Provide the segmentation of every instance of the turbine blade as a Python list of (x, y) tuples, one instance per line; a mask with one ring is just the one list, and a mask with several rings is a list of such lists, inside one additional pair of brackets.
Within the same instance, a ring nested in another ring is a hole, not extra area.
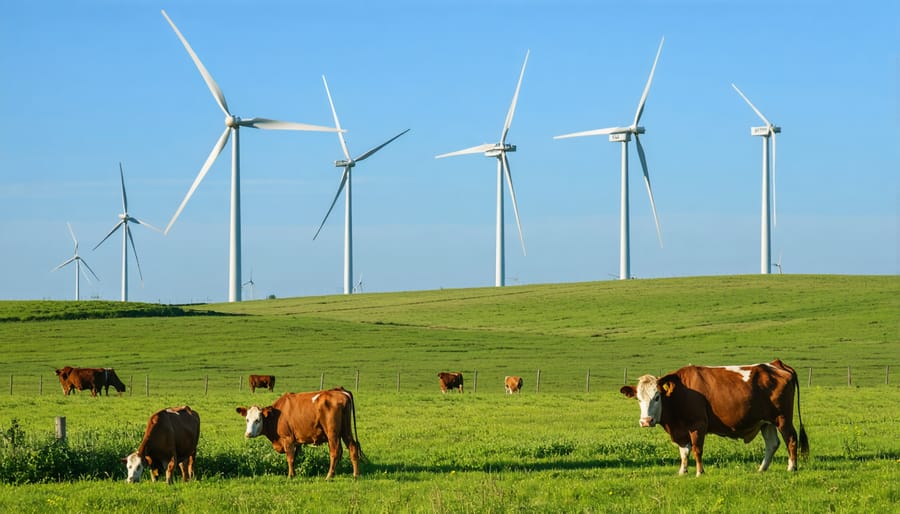
[(171, 220), (165, 229), (163, 234), (167, 234), (198, 186), (205, 176), (213, 163), (220, 154), (230, 135), (231, 128), (227, 127), (215, 145), (201, 169), (190, 189)]
[(745, 101), (753, 110), (757, 114), (759, 118), (763, 120), (766, 125), (771, 127), (772, 125), (765, 117), (747, 97), (733, 82), (732, 86)]
[(648, 80), (646, 84), (634, 118), (633, 126), (637, 126), (641, 118), (645, 103), (647, 99), (658, 61), (664, 42), (665, 37), (662, 37)]
[(452, 156), (468, 154), (482, 153), (494, 148), (498, 145), (495, 144), (484, 144), (464, 149), (453, 152), (438, 155), (434, 158), (438, 159)]
[(186, 39), (171, 19), (163, 9), (161, 12), (176, 34), (189, 54), (217, 103), (226, 116), (231, 116), (224, 96), (221, 90), (191, 47)]
[[(100, 281), (99, 277), (97, 276), (84, 259), (79, 257), (78, 259), (90, 272), (95, 278), (98, 281)], [(84, 270), (81, 270), (82, 273), (88, 281), (90, 283), (91, 283), (90, 278)]]
[(395, 140), (409, 131), (411, 129), (406, 129), (400, 133), (378, 146), (373, 148), (359, 156), (353, 161), (358, 162), (364, 160), (369, 157)]
[(597, 129), (572, 133), (552, 137), (555, 139), (562, 139), (587, 136), (604, 135), (619, 133), (626, 133), (631, 131), (628, 127), (611, 127), (609, 128)]
[(530, 52), (530, 48), (526, 53), (526, 54), (512, 101), (505, 121), (500, 141), (501, 145), (505, 144), (506, 138), (513, 119), (519, 93)]
[(339, 187), (335, 196), (323, 220), (315, 234), (313, 240), (315, 240), (319, 234), (333, 209), (348, 179), (349, 173), (349, 167), (345, 167)]
[(138, 256), (134, 242), (131, 230), (126, 223), (125, 228), (126, 233), (131, 245), (137, 266), (139, 272), (139, 276), (143, 285), (143, 280), (141, 268)]
[(54, 268), (50, 271), (56, 271), (64, 267), (74, 261), (78, 259), (78, 257), (77, 256), (73, 256), (59, 265)]
[(93, 249), (94, 250), (95, 250), (104, 242), (114, 233), (115, 233), (117, 229), (125, 223), (124, 219), (118, 222), (110, 231)]
[(351, 158), (345, 139), (340, 131), (341, 128), (339, 120), (334, 106), (332, 97), (330, 93), (325, 75), (322, 76), (322, 77), (327, 96), (330, 104), (334, 119), (336, 128), (339, 130), (338, 135), (342, 149), (346, 159), (350, 162)]
[(128, 210), (127, 203), (127, 198), (124, 181), (124, 174), (123, 169), (121, 161), (119, 164), (120, 170), (120, 175), (122, 191), (123, 207), (123, 213), (127, 214)]
[(285, 130), (308, 131), (331, 132), (346, 132), (338, 128), (291, 122), (256, 117), (256, 118), (241, 119), (239, 125), (252, 128), (270, 130)]
[(523, 250), (523, 255), (527, 255), (524, 239), (517, 207), (517, 203), (509, 165), (506, 152), (502, 152), (502, 161), (505, 174), (509, 190), (513, 205), (515, 217), (520, 238), (521, 245)]
[(657, 214), (655, 203), (652, 192), (648, 168), (643, 147), (637, 134), (635, 134), (635, 140), (637, 149), (643, 172), (644, 179), (647, 189), (651, 205), (661, 248), (663, 247), (663, 243), (659, 221)]
[(77, 254), (78, 243), (77, 239), (72, 228), (71, 224), (67, 221), (67, 227), (75, 245), (76, 252)]
[(155, 231), (159, 232), (163, 232), (163, 230), (151, 224), (141, 220), (137, 218), (131, 217), (129, 215), (129, 220), (134, 222), (140, 225), (145, 226)]

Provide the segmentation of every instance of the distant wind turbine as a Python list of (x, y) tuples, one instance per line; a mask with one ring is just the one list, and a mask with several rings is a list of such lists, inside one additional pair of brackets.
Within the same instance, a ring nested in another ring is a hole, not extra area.
[(142, 274), (137, 253), (129, 225), (130, 222), (146, 226), (159, 232), (159, 229), (130, 215), (128, 211), (128, 204), (124, 181), (124, 174), (121, 163), (119, 163), (122, 192), (123, 212), (118, 215), (119, 220), (110, 231), (94, 248), (94, 251), (113, 234), (117, 230), (121, 227), (123, 228), (122, 261), (121, 301), (124, 302), (128, 301), (128, 243), (130, 241), (141, 280), (143, 284)]
[(335, 132), (336, 128), (281, 121), (263, 118), (251, 118), (245, 119), (232, 115), (228, 108), (225, 98), (221, 90), (177, 27), (163, 9), (162, 14), (175, 32), (190, 56), (218, 105), (225, 115), (226, 128), (214, 146), (184, 199), (164, 231), (167, 234), (204, 177), (223, 149), (229, 138), (233, 134), (232, 153), (231, 201), (229, 259), (229, 301), (233, 302), (241, 300), (241, 234), (240, 211), (240, 162), (239, 127), (246, 127), (271, 130), (289, 130)]
[(68, 221), (67, 223), (68, 229), (74, 243), (74, 255), (70, 258), (53, 269), (52, 271), (56, 271), (64, 267), (73, 262), (75, 263), (75, 300), (80, 301), (80, 274), (84, 273), (86, 279), (90, 282), (90, 278), (80, 267), (82, 263), (87, 269), (98, 281), (100, 280), (83, 258), (79, 256), (78, 250), (79, 244), (71, 225)]
[(242, 284), (243, 287), (249, 287), (250, 291), (250, 300), (254, 300), (254, 289), (255, 283), (252, 278), (253, 276), (252, 270), (251, 269), (250, 278), (250, 279)]
[[(371, 149), (355, 158), (351, 158), (343, 133), (339, 131), (338, 135), (342, 150), (346, 159), (334, 161), (335, 167), (343, 168), (342, 178), (338, 189), (333, 201), (313, 238), (315, 240), (319, 234), (333, 209), (342, 191), (346, 188), (344, 244), (344, 294), (351, 294), (352, 267), (353, 263), (352, 240), (352, 204), (351, 187), (352, 183), (351, 170), (360, 162), (366, 159), (410, 130), (406, 129), (385, 142)], [(323, 81), (333, 115), (336, 128), (340, 131), (341, 127), (325, 76), (323, 75)]]
[[(761, 230), (761, 274), (771, 274), (771, 238), (772, 226), (776, 224), (775, 193), (776, 143), (776, 134), (781, 132), (781, 127), (772, 124), (767, 119), (733, 82), (732, 86), (765, 124), (765, 126), (757, 127), (751, 127), (751, 136), (762, 136), (762, 207)], [(772, 140), (771, 169), (770, 174), (769, 140), (770, 136)]]
[(630, 264), (630, 235), (628, 171), (628, 142), (634, 137), (653, 213), (660, 245), (663, 246), (660, 227), (651, 187), (649, 174), (644, 151), (639, 138), (639, 134), (645, 134), (645, 128), (638, 125), (640, 121), (649, 92), (657, 64), (664, 42), (664, 36), (660, 43), (649, 77), (638, 105), (632, 125), (625, 127), (613, 127), (566, 134), (553, 137), (559, 139), (584, 136), (609, 135), (609, 142), (622, 142), (621, 165), (621, 194), (620, 229), (620, 261), (619, 280), (631, 279)]
[(530, 51), (529, 49), (526, 54), (512, 101), (508, 111), (499, 142), (485, 144), (435, 156), (441, 158), (459, 155), (482, 153), (487, 157), (497, 157), (497, 187), (495, 285), (497, 287), (505, 286), (505, 253), (504, 230), (503, 186), (505, 176), (513, 206), (523, 254), (527, 256), (516, 200), (507, 153), (516, 151), (516, 145), (507, 144), (506, 140), (514, 114)]

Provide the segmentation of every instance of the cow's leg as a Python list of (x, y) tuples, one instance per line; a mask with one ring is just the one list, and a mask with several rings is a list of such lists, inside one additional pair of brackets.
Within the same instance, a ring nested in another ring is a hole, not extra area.
[[(798, 434), (792, 423), (787, 422), (783, 417), (778, 419), (779, 424), (778, 428), (787, 446), (789, 457), (787, 469), (789, 471), (797, 471)], [(777, 435), (773, 436), (778, 440), (777, 439)]]
[(194, 478), (194, 469), (195, 453), (193, 453), (189, 456), (188, 461), (188, 475), (189, 479), (193, 480)]
[(760, 472), (766, 471), (770, 465), (773, 457), (780, 444), (777, 428), (773, 425), (766, 422), (761, 428), (762, 435), (765, 442), (765, 453), (764, 458), (759, 468)]
[(330, 455), (330, 464), (326, 480), (332, 479), (335, 473), (336, 467), (342, 456), (343, 448), (341, 444), (341, 440), (338, 436), (334, 438), (329, 438), (328, 442)]
[(705, 436), (704, 432), (697, 430), (690, 433), (691, 440), (691, 444), (696, 463), (696, 476), (701, 476), (704, 471), (702, 460), (703, 447)]
[(293, 479), (294, 475), (294, 465), (295, 455), (297, 448), (297, 444), (293, 441), (292, 441), (284, 446), (285, 454), (287, 459), (288, 467), (288, 477)]
[(681, 459), (681, 465), (679, 471), (679, 475), (684, 475), (687, 471), (688, 461), (688, 457), (690, 453), (691, 447), (690, 443), (686, 443), (688, 444), (678, 446)]
[(166, 468), (166, 483), (171, 485), (173, 481), (172, 475), (173, 476), (174, 469), (177, 461), (177, 457), (173, 455), (168, 462)]

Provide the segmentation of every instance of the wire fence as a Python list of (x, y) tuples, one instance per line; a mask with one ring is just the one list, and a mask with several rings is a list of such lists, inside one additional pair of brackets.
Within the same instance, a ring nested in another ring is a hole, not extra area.
[[(358, 370), (323, 371), (315, 376), (276, 375), (278, 388), (273, 392), (320, 390), (340, 385), (352, 391), (397, 392), (421, 392), (440, 391), (436, 372), (406, 371), (368, 373)], [(646, 370), (637, 372), (624, 368), (618, 371), (610, 368), (595, 369), (578, 372), (571, 370), (537, 370), (519, 374), (523, 379), (522, 393), (561, 393), (615, 391), (623, 384), (635, 382)], [(195, 391), (204, 395), (215, 392), (251, 393), (247, 375), (217, 373), (165, 379), (146, 374), (120, 376), (126, 387), (125, 395), (142, 395), (147, 396), (187, 391)], [(891, 365), (871, 366), (796, 368), (801, 386), (840, 387), (864, 387), (891, 385)], [(7, 391), (9, 395), (30, 395), (59, 394), (62, 390), (56, 375), (19, 375), (9, 374)], [(463, 393), (504, 392), (504, 376), (495, 371), (462, 370), (464, 381)], [(256, 394), (268, 393), (266, 389), (257, 387)], [(662, 370), (656, 370), (659, 376), (666, 373)], [(88, 389), (80, 394), (91, 394)]]

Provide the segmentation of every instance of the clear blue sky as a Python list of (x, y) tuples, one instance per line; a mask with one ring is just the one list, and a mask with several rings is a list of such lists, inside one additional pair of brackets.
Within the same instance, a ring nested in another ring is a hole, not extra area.
[[(73, 253), (66, 222), (71, 221), (81, 243), (80, 252), (102, 281), (82, 284), (82, 297), (119, 298), (121, 241), (117, 235), (93, 252), (121, 212), (118, 163), (123, 162), (131, 214), (162, 228), (168, 223), (223, 128), (223, 117), (189, 57), (159, 11), (165, 8), (218, 82), (234, 114), (326, 125), (333, 124), (320, 76), (326, 74), (351, 151), (356, 155), (409, 127), (411, 131), (354, 170), (355, 272), (366, 292), (491, 286), (494, 272), (495, 160), (474, 155), (435, 160), (437, 154), (498, 140), (526, 49), (532, 51), (508, 141), (519, 146), (510, 161), (528, 253), (523, 257), (507, 200), (507, 281), (509, 285), (604, 280), (618, 272), (619, 146), (599, 137), (553, 141), (552, 135), (630, 123), (661, 36), (666, 39), (641, 125), (665, 247), (660, 249), (634, 149), (631, 154), (632, 271), (638, 278), (755, 273), (759, 272), (761, 141), (748, 132), (760, 121), (729, 85), (734, 81), (783, 132), (778, 139), (777, 214), (773, 254), (787, 273), (844, 274), (896, 274), (898, 270), (898, 6), (897, 2), (553, 1), (368, 2), (54, 1), (8, 2), (0, 19), (0, 111), (5, 119), (0, 132), (0, 299), (72, 299), (74, 270), (49, 271)], [(243, 193), (243, 277), (255, 280), (254, 297), (338, 294), (342, 285), (343, 209), (336, 209), (318, 240), (311, 239), (339, 184), (341, 149), (335, 134), (241, 130)], [(143, 288), (131, 263), (130, 300), (171, 303), (226, 300), (230, 149), (225, 150), (167, 237), (136, 225), (133, 232), (143, 271)]]

